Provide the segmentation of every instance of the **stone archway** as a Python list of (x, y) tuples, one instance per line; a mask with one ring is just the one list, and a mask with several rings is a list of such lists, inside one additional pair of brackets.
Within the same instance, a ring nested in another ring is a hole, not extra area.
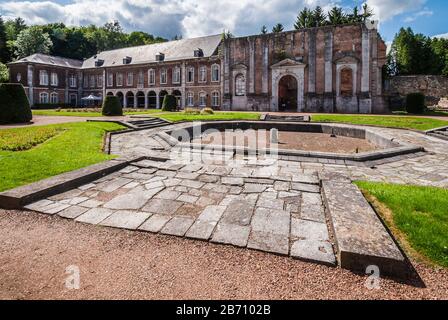
[(290, 111), (294, 112), (297, 111), (297, 101), (298, 83), (296, 78), (291, 75), (284, 75), (280, 80), (278, 86), (278, 105), (279, 111)]
[(145, 106), (145, 93), (141, 91), (139, 91), (139, 93), (138, 91), (136, 95), (137, 97), (137, 106), (135, 107), (140, 108), (144, 108)]

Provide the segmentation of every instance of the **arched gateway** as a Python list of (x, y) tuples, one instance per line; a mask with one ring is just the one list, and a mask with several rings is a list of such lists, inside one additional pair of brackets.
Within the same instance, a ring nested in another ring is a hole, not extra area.
[(294, 112), (297, 111), (297, 94), (298, 86), (296, 78), (290, 75), (285, 75), (280, 79), (278, 87), (278, 103), (279, 111), (290, 111)]

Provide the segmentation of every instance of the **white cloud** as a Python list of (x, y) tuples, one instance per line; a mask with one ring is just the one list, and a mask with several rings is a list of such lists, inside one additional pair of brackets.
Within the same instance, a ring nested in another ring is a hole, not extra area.
[[(7, 18), (13, 18), (19, 16), (25, 19), (28, 24), (38, 24), (61, 21), (68, 25), (85, 25), (89, 24), (102, 25), (106, 22), (117, 19), (127, 31), (134, 30), (141, 30), (169, 38), (177, 34), (181, 34), (185, 37), (192, 37), (219, 33), (226, 29), (237, 35), (245, 35), (258, 33), (262, 25), (266, 25), (269, 29), (278, 22), (285, 24), (285, 29), (292, 29), (295, 18), (299, 10), (306, 6), (312, 8), (319, 4), (326, 10), (335, 5), (347, 5), (348, 1), (336, 0), (224, 0), (219, 1), (207, 0), (73, 0), (69, 3), (58, 3), (54, 1), (28, 1), (6, 0), (1, 4), (0, 13)], [(424, 6), (426, 0), (367, 0), (368, 4), (375, 10), (376, 19), (386, 20), (406, 12), (412, 12)]]
[(420, 17), (428, 17), (433, 15), (433, 11), (429, 10), (428, 8), (424, 8), (424, 9), (413, 14), (409, 16), (404, 19), (404, 22), (408, 23), (412, 22), (416, 20)]
[(423, 7), (427, 0), (374, 0), (366, 0), (369, 6), (374, 9), (375, 13), (375, 18), (384, 21), (391, 19), (396, 16), (404, 13), (418, 10)]
[(448, 33), (444, 33), (446, 34), (440, 34), (432, 36), (432, 38), (441, 38), (448, 39)]

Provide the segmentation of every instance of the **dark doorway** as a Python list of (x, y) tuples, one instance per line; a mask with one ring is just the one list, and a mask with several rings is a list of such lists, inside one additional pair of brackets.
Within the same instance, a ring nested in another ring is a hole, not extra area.
[(157, 106), (157, 96), (156, 92), (152, 91), (151, 90), (148, 94), (148, 107), (150, 108), (154, 108), (154, 110)]
[(174, 90), (172, 94), (175, 96), (177, 104), (177, 105), (178, 110), (181, 106), (181, 103), (182, 95), (180, 91), (178, 90)]
[(279, 111), (292, 111), (297, 112), (297, 100), (298, 88), (297, 81), (294, 76), (289, 75), (285, 75), (287, 76), (282, 77), (279, 82), (278, 91), (279, 107)]
[(144, 108), (145, 106), (145, 94), (143, 92), (139, 91), (138, 93), (137, 91), (137, 108)]
[(169, 94), (168, 93), (167, 91), (163, 90), (159, 93), (159, 108), (162, 108), (163, 102), (165, 95)]
[(123, 104), (124, 102), (124, 96), (122, 92), (117, 92), (116, 95), (119, 99), (121, 105), (123, 108), (124, 104)]

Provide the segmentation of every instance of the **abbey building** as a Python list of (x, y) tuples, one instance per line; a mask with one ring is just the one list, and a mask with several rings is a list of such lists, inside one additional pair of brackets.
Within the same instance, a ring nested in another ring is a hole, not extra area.
[(388, 110), (383, 98), (382, 69), (386, 61), (386, 45), (380, 37), (374, 24), (369, 23), (340, 26), (329, 26), (277, 33), (225, 39), (220, 35), (216, 35), (120, 49), (102, 52), (83, 61), (37, 54), (9, 63), (10, 82), (23, 83), (32, 105), (49, 104), (81, 105), (83, 97), (92, 95), (99, 97), (114, 95), (119, 97), (125, 108), (160, 108), (164, 95), (169, 94), (176, 95), (179, 107), (210, 107), (221, 110), (325, 112), (354, 113), (380, 113)]

